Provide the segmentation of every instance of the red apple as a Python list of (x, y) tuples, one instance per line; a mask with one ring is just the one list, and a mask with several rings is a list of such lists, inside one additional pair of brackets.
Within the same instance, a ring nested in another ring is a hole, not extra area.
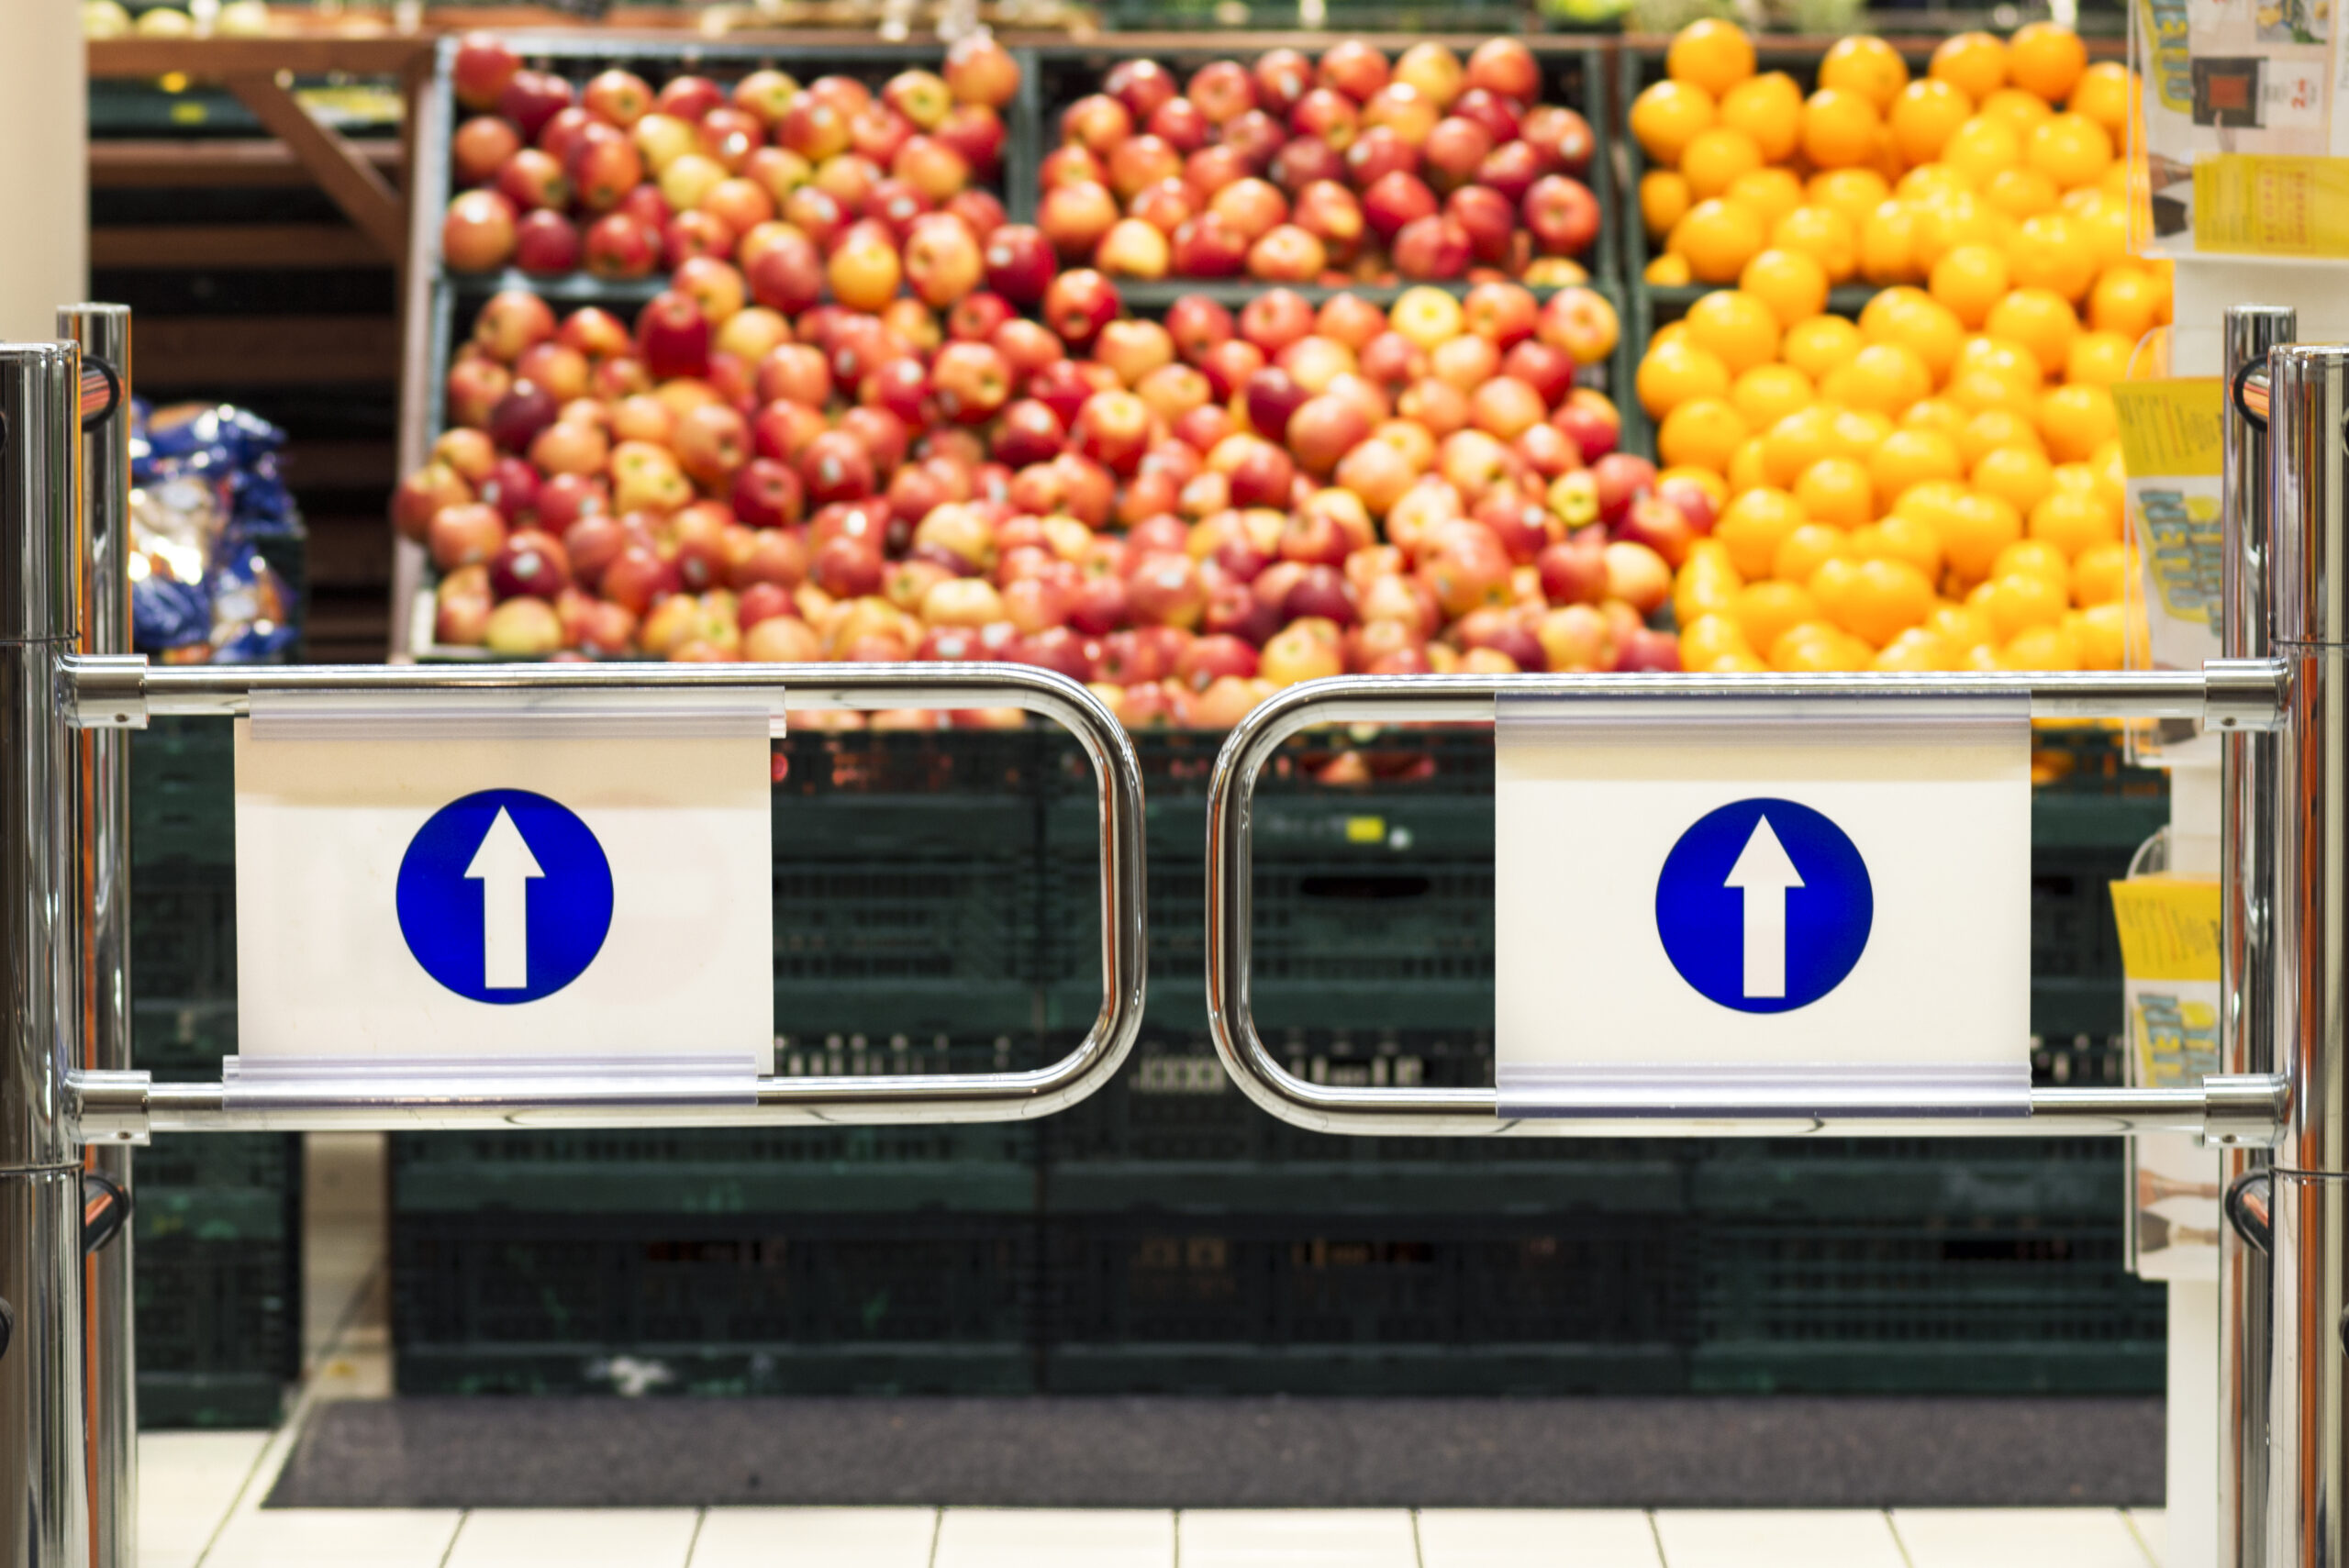
[(1367, 192), (1388, 176), (1398, 173), (1416, 177), (1421, 159), (1417, 147), (1405, 142), (1391, 127), (1373, 126), (1365, 128), (1346, 150), (1343, 160), (1348, 178), (1357, 189)]
[(1031, 305), (1041, 299), (1054, 274), (1053, 246), (1041, 231), (1027, 225), (1007, 224), (995, 230), (987, 239), (983, 251), (988, 287), (1016, 305)]
[(1106, 186), (1088, 182), (1052, 186), (1044, 192), (1038, 209), (1037, 225), (1061, 257), (1071, 261), (1090, 258), (1119, 217), (1116, 199)]
[(1595, 290), (1578, 286), (1564, 289), (1552, 295), (1541, 309), (1536, 330), (1542, 341), (1570, 355), (1578, 365), (1600, 362), (1613, 351), (1620, 336), (1620, 319), (1612, 305)]
[(570, 272), (579, 267), (583, 248), (579, 230), (571, 221), (555, 212), (540, 209), (526, 214), (516, 227), (513, 259), (518, 269), (535, 275), (551, 275)]
[(1089, 345), (1101, 328), (1120, 314), (1123, 306), (1115, 286), (1098, 272), (1091, 270), (1077, 270), (1057, 275), (1046, 290), (1040, 310), (1043, 322), (1073, 348)]
[(1115, 97), (1097, 93), (1081, 97), (1063, 110), (1060, 122), (1061, 141), (1083, 146), (1098, 157), (1108, 159), (1113, 149), (1134, 134), (1134, 115)]
[(1600, 221), (1599, 208), (1590, 191), (1579, 182), (1566, 175), (1547, 175), (1536, 181), (1527, 192), (1520, 207), (1524, 223), (1546, 254), (1571, 256), (1581, 253), (1596, 239)]
[(1421, 149), (1422, 165), (1430, 181), (1439, 189), (1450, 190), (1472, 180), (1482, 162), (1496, 146), (1495, 137), (1482, 124), (1456, 114), (1443, 118), (1431, 130)]
[(660, 233), (641, 219), (622, 211), (599, 217), (588, 228), (581, 244), (584, 269), (596, 276), (623, 279), (650, 276), (661, 260), (662, 248)]
[(1472, 255), (1467, 233), (1456, 221), (1445, 217), (1426, 217), (1407, 224), (1393, 239), (1393, 260), (1397, 271), (1407, 279), (1441, 280), (1460, 277), (1465, 271)]
[(1386, 174), (1365, 189), (1361, 201), (1366, 223), (1390, 244), (1409, 224), (1436, 217), (1439, 207), (1433, 193), (1414, 174), (1398, 171)]
[(1187, 98), (1176, 97), (1160, 106), (1149, 115), (1145, 128), (1186, 156), (1208, 145), (1211, 128), (1205, 116)]
[(1268, 356), (1312, 334), (1316, 317), (1311, 304), (1292, 289), (1273, 289), (1252, 298), (1243, 306), (1238, 321), (1239, 334)]
[(460, 185), (481, 184), (496, 176), (504, 164), (523, 148), (520, 138), (510, 123), (494, 115), (479, 115), (465, 121), (451, 136), (451, 153), (453, 171)]
[(1516, 229), (1516, 208), (1497, 191), (1480, 184), (1465, 184), (1451, 192), (1445, 202), (1444, 216), (1457, 224), (1468, 239), (1473, 260), (1490, 265), (1501, 265), (1509, 258)]
[(1319, 237), (1295, 224), (1282, 224), (1268, 231), (1251, 247), (1246, 267), (1251, 276), (1268, 281), (1303, 283), (1315, 279), (1328, 263), (1328, 252)]
[(515, 251), (517, 215), (513, 204), (505, 196), (494, 191), (473, 190), (460, 194), (450, 205), (442, 226), (442, 251), (445, 261), (453, 269), (465, 272), (487, 272), (504, 265)]
[(1001, 109), (1018, 94), (1020, 72), (1016, 59), (985, 30), (960, 38), (947, 51), (943, 73), (955, 100)]
[(1307, 470), (1319, 475), (1331, 473), (1344, 455), (1370, 435), (1371, 422), (1360, 407), (1343, 397), (1325, 394), (1308, 399), (1295, 409), (1284, 428), (1288, 449)]
[(1216, 61), (1200, 68), (1189, 80), (1184, 95), (1211, 124), (1219, 126), (1258, 106), (1254, 82), (1245, 68), (1231, 61)]
[(1523, 103), (1531, 103), (1541, 95), (1540, 68), (1532, 54), (1522, 42), (1511, 38), (1494, 38), (1480, 45), (1470, 56), (1463, 78), (1468, 89), (1480, 89)]
[(501, 39), (493, 34), (473, 31), (460, 39), (451, 61), (451, 86), (460, 103), (471, 110), (487, 110), (497, 105), (501, 94), (521, 65), (518, 57)]
[(1249, 242), (1243, 234), (1211, 210), (1180, 224), (1169, 239), (1169, 267), (1173, 274), (1195, 278), (1219, 278), (1238, 275), (1244, 266)]

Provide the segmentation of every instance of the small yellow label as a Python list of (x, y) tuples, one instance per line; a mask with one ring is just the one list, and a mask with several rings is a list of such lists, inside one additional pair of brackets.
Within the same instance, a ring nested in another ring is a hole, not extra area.
[(2222, 463), (2222, 390), (2220, 377), (2117, 382), (2111, 385), (2125, 469), (2131, 479), (2220, 476)]
[(1348, 842), (1361, 844), (1374, 844), (1383, 841), (1386, 836), (1386, 825), (1383, 817), (1359, 816), (1347, 818), (1345, 826), (1345, 833)]
[(205, 122), (208, 117), (207, 106), (200, 102), (186, 101), (173, 104), (170, 107), (170, 117), (174, 124), (194, 124)]
[(2217, 881), (2143, 877), (2112, 883), (2111, 892), (2126, 974), (2132, 981), (2218, 981), (2221, 977), (2221, 897)]
[(2204, 251), (2322, 257), (2349, 256), (2349, 158), (2215, 153), (2197, 160), (2192, 171), (2195, 246)]

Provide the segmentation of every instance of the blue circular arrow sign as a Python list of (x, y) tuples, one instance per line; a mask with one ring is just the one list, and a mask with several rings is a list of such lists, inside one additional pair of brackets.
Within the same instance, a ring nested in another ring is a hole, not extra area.
[(1873, 924), (1873, 890), (1865, 864), (1852, 840), (1826, 816), (1797, 802), (1759, 796), (1726, 805), (1704, 816), (1682, 834), (1664, 861), (1656, 888), (1655, 915), (1659, 936), (1675, 970), (1698, 992), (1720, 1006), (1749, 1013), (1780, 1013), (1804, 1007), (1828, 995), (1849, 975), (1865, 951)]
[(615, 893), (608, 861), (593, 833), (574, 813), (549, 797), (522, 790), (496, 789), (470, 794), (439, 809), (414, 836), (402, 860), (395, 893), (400, 929), (414, 958), (441, 986), (474, 1001), (505, 1005), (537, 1001), (571, 984), (594, 962), (609, 930)]

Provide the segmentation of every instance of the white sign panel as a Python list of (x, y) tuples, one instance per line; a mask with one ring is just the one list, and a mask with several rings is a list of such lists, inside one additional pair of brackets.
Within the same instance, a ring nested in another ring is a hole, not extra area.
[(2021, 703), (1864, 698), (1805, 705), (1504, 702), (1497, 728), (1496, 924), (1498, 1079), (1501, 1115), (1802, 1115), (1829, 1112), (1934, 1115), (1967, 1110), (2026, 1114), (2029, 1084), (2030, 799), (2028, 721)]
[(745, 1080), (772, 1062), (773, 995), (769, 695), (757, 692), (677, 710), (526, 695), (424, 702), (265, 696), (236, 731), (239, 1051), (231, 1074), (238, 1083), (562, 1072)]

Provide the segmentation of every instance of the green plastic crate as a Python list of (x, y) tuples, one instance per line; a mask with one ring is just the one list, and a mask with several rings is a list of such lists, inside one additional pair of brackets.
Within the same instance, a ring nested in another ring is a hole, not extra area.
[(181, 1137), (134, 1155), (134, 1284), (140, 1422), (148, 1428), (268, 1424), (279, 1412), (284, 1388), (298, 1374), (300, 1355), (300, 1151), (298, 1139), (287, 1135), (226, 1134)]

